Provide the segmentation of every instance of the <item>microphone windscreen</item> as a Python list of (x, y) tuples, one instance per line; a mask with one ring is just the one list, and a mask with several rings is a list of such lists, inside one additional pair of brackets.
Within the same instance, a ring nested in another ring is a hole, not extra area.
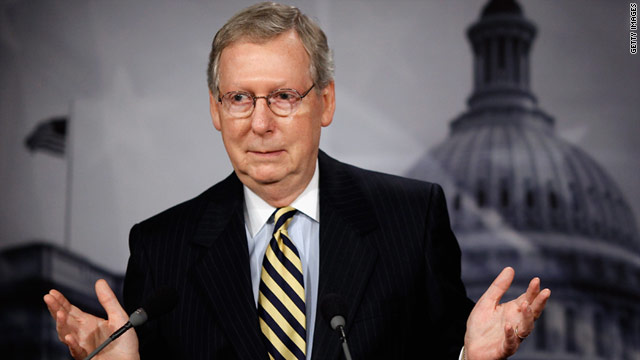
[(333, 293), (332, 294), (328, 294), (323, 297), (320, 303), (320, 310), (324, 319), (330, 323), (335, 316), (340, 316), (346, 319), (347, 307), (345, 302), (341, 296), (337, 294)]
[(163, 286), (158, 289), (146, 302), (142, 307), (148, 315), (149, 320), (153, 319), (168, 312), (174, 308), (177, 303), (178, 297), (176, 290), (170, 287)]

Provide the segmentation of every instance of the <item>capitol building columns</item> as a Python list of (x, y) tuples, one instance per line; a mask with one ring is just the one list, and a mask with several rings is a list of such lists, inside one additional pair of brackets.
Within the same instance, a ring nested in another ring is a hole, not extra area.
[(479, 19), (466, 30), (472, 49), (474, 74), (471, 94), (467, 101), (467, 109), (451, 121), (449, 137), (425, 154), (406, 175), (411, 177), (441, 183), (448, 197), (451, 223), (462, 249), (462, 275), (470, 297), (477, 299), (505, 265), (516, 269), (516, 279), (504, 299), (524, 291), (533, 276), (540, 276), (544, 286), (552, 289), (552, 296), (537, 327), (514, 358), (528, 360), (640, 359), (640, 238), (633, 213), (620, 189), (600, 165), (581, 149), (558, 136), (555, 131), (555, 119), (538, 106), (536, 97), (530, 89), (530, 55), (537, 30), (515, 0), (490, 0), (483, 9)]

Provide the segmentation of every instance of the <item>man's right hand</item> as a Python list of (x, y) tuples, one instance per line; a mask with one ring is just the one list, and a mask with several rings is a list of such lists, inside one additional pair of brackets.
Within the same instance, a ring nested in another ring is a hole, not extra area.
[[(129, 318), (127, 314), (118, 301), (115, 295), (105, 280), (101, 279), (95, 283), (95, 290), (99, 301), (107, 313), (107, 320), (86, 313), (70, 303), (60, 292), (54, 289), (44, 296), (44, 300), (52, 317), (56, 322), (56, 328), (60, 341), (67, 345), (74, 359), (83, 359), (103, 342), (115, 331), (125, 324)], [(111, 359), (136, 360), (140, 358), (138, 352), (138, 339), (134, 329), (130, 329), (100, 352), (94, 359), (107, 360)]]

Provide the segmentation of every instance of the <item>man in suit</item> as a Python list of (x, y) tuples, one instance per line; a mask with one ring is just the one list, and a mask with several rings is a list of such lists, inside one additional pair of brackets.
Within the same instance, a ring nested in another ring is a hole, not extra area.
[[(419, 354), (436, 359), (501, 359), (513, 354), (532, 329), (551, 292), (539, 289), (539, 280), (534, 278), (526, 292), (512, 302), (498, 303), (513, 279), (513, 269), (505, 268), (475, 306), (467, 297), (460, 276), (460, 250), (449, 224), (444, 196), (439, 186), (360, 169), (335, 160), (319, 150), (320, 132), (333, 121), (335, 98), (331, 56), (323, 30), (293, 7), (263, 2), (243, 10), (230, 19), (214, 38), (208, 71), (211, 112), (214, 127), (221, 133), (234, 173), (202, 194), (132, 227), (130, 239), (130, 256), (124, 288), (125, 307), (132, 312), (160, 285), (175, 288), (180, 296), (176, 308), (165, 316), (124, 335), (100, 355), (105, 359), (172, 358), (197, 359), (338, 359), (342, 355), (338, 336), (320, 314), (320, 303), (330, 294), (338, 294), (345, 303), (346, 331), (353, 356), (359, 359), (405, 358)], [(74, 358), (82, 358), (127, 320), (127, 314), (104, 281), (96, 283), (96, 292), (109, 317), (105, 321), (82, 312), (53, 289), (44, 299), (56, 322), (60, 339), (68, 345)]]

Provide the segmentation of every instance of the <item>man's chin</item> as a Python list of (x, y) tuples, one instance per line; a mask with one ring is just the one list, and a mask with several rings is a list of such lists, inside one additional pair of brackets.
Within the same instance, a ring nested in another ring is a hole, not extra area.
[(258, 171), (249, 171), (246, 175), (252, 182), (259, 186), (266, 186), (275, 184), (280, 182), (284, 177), (281, 171), (275, 171), (272, 169), (262, 169)]

